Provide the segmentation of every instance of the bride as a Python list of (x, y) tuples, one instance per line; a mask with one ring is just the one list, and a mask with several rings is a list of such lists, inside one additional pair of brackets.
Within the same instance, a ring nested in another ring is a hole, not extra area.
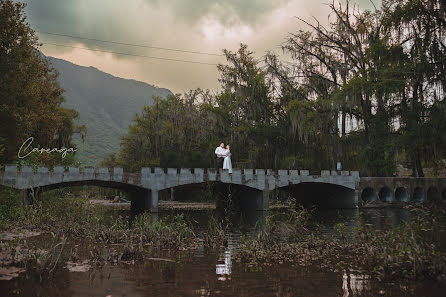
[(227, 145), (226, 148), (225, 152), (225, 156), (223, 164), (223, 169), (227, 169), (229, 172), (229, 174), (232, 174), (232, 167), (231, 156), (231, 152), (230, 145)]

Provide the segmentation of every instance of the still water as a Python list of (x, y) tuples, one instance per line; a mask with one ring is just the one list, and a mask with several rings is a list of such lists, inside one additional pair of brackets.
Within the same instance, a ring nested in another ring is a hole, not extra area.
[[(237, 263), (232, 260), (232, 256), (237, 247), (242, 233), (255, 234), (267, 214), (256, 212), (239, 217), (234, 224), (235, 228), (230, 233), (227, 248), (210, 251), (200, 247), (192, 252), (185, 252), (183, 261), (165, 261), (170, 255), (166, 255), (132, 264), (106, 265), (100, 268), (94, 268), (87, 272), (69, 272), (65, 270), (57, 275), (52, 281), (43, 285), (25, 275), (10, 281), (0, 281), (0, 296), (181, 296), (353, 296), (444, 296), (446, 285), (427, 281), (407, 284), (381, 282), (370, 277), (365, 273), (357, 271), (330, 272), (322, 271), (317, 267), (309, 267), (303, 268), (286, 265), (265, 268)], [(331, 233), (334, 225), (343, 222), (352, 234), (360, 220), (377, 228), (390, 228), (411, 219), (411, 211), (404, 209), (374, 209), (370, 210), (345, 210), (319, 211), (314, 216), (322, 228), (320, 232)], [(213, 211), (206, 210), (182, 211), (196, 226), (205, 226)], [(158, 216), (175, 214), (179, 211), (167, 210), (161, 212)], [(112, 215), (128, 215), (127, 211), (115, 211)]]

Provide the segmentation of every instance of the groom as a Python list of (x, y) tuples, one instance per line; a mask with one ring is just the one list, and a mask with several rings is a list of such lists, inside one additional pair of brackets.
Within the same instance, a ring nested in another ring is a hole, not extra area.
[(223, 164), (225, 156), (225, 154), (224, 143), (221, 143), (220, 146), (219, 146), (215, 149), (215, 153), (217, 157), (216, 161), (217, 163), (217, 168), (223, 168)]

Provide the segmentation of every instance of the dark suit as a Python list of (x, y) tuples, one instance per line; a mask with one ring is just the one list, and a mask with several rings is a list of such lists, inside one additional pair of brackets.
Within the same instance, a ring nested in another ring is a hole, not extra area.
[(217, 168), (223, 168), (224, 158), (222, 157), (217, 157), (216, 160), (217, 164)]

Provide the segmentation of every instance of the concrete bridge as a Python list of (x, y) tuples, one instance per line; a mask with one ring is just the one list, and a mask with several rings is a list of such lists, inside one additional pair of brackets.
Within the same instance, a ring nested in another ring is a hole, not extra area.
[(19, 171), (15, 165), (6, 165), (4, 171), (0, 171), (0, 185), (12, 187), (20, 191), (25, 198), (29, 195), (30, 191), (37, 189), (43, 191), (70, 186), (93, 185), (118, 189), (129, 193), (133, 210), (143, 210), (158, 211), (159, 192), (175, 188), (193, 187), (213, 183), (221, 185), (233, 195), (238, 196), (242, 207), (251, 210), (266, 210), (269, 206), (269, 192), (275, 190), (281, 190), (289, 192), (294, 196), (299, 198), (305, 205), (319, 205), (331, 208), (355, 208), (359, 206), (378, 205), (386, 205), (392, 203), (423, 202), (426, 197), (433, 196), (441, 200), (446, 197), (446, 179), (382, 178), (368, 178), (360, 177), (358, 171), (332, 171), (324, 170), (318, 175), (310, 175), (308, 170), (280, 170), (276, 171), (260, 169), (234, 169), (231, 175), (225, 170), (195, 168), (191, 169), (183, 168), (179, 170), (175, 168), (142, 168), (140, 173), (125, 173), (122, 168), (97, 168), (87, 167), (82, 169), (70, 166), (67, 171), (62, 167), (56, 166), (51, 172), (45, 167), (38, 167), (35, 172), (30, 166), (22, 166)]
[(277, 189), (295, 191), (296, 189), (311, 193), (321, 189), (328, 189), (330, 194), (327, 199), (331, 199), (330, 204), (335, 207), (357, 207), (358, 201), (359, 173), (346, 171), (337, 172), (333, 171), (322, 171), (320, 175), (310, 175), (308, 170), (279, 170), (275, 172), (271, 170), (257, 169), (234, 169), (231, 175), (225, 170), (195, 168), (191, 169), (161, 168), (142, 168), (139, 174), (125, 173), (122, 168), (97, 168), (87, 167), (82, 170), (75, 167), (69, 167), (67, 171), (62, 167), (55, 167), (51, 172), (45, 167), (38, 167), (35, 173), (31, 166), (22, 166), (19, 171), (15, 165), (6, 165), (4, 171), (0, 171), (0, 184), (22, 190), (22, 194), (27, 196), (32, 189), (39, 189), (44, 191), (62, 187), (81, 185), (94, 185), (118, 189), (130, 193), (133, 210), (143, 209), (154, 212), (158, 211), (158, 204), (159, 192), (168, 189), (216, 183), (230, 187), (230, 192), (238, 196), (245, 209), (266, 210), (269, 206), (269, 191)]

